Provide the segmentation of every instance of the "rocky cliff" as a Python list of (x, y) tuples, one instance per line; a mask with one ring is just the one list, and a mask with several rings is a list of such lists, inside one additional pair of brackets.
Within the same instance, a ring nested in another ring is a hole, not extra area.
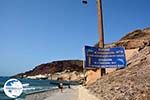
[(106, 75), (97, 80), (96, 82), (91, 85), (87, 86), (87, 89), (100, 100), (150, 100), (150, 30), (148, 27), (147, 29), (141, 30), (137, 30), (128, 34), (119, 41), (113, 44), (109, 45), (110, 46), (115, 46), (119, 45), (123, 46), (127, 49), (133, 49), (137, 48), (137, 51), (133, 53), (129, 60), (128, 58), (127, 67), (124, 69), (118, 70), (108, 74), (109, 75)]
[[(118, 41), (110, 44), (105, 44), (105, 48), (114, 47), (116, 47), (121, 46), (125, 48), (125, 50), (126, 60), (129, 61), (129, 60), (134, 54), (138, 53), (138, 49), (139, 50), (145, 47), (145, 46), (149, 46), (150, 44), (150, 28), (148, 28), (141, 30), (139, 29), (129, 33), (123, 37)], [(101, 71), (97, 69), (98, 70), (87, 70), (86, 72), (87, 78), (85, 79), (87, 79), (86, 83), (87, 85), (91, 84), (97, 80), (97, 79), (101, 77), (101, 75), (100, 77)], [(116, 70), (115, 68), (106, 68), (106, 73), (110, 73)], [(97, 44), (94, 46), (98, 46), (98, 42)]]
[(37, 66), (32, 70), (28, 71), (24, 73), (22, 73), (15, 75), (15, 77), (30, 78), (34, 79), (41, 78), (49, 78), (56, 79), (60, 77), (69, 77), (69, 73), (73, 79), (73, 75), (75, 80), (75, 75), (78, 76), (83, 70), (83, 61), (79, 60), (64, 60), (60, 61), (54, 61), (50, 63), (42, 64)]
[(101, 100), (150, 100), (150, 47), (147, 46), (142, 49), (129, 60), (127, 68), (120, 70), (116, 71), (105, 76), (98, 80), (94, 83), (88, 87), (87, 87), (91, 92), (93, 94)]
[[(150, 28), (146, 28), (142, 30), (138, 29), (134, 31), (129, 33), (123, 37), (118, 41), (110, 44), (106, 44), (105, 46), (106, 48), (110, 47), (114, 47), (121, 46), (125, 47), (125, 49), (131, 49), (140, 48), (144, 46), (145, 45), (150, 45)], [(95, 45), (98, 46), (98, 43)]]

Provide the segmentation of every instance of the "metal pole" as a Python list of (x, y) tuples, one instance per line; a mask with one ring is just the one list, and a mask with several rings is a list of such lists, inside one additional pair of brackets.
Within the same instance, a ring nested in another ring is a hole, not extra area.
[[(102, 1), (101, 0), (97, 0), (98, 14), (98, 27), (99, 37), (99, 41), (98, 45), (100, 48), (104, 48), (104, 36), (103, 23), (103, 19), (102, 6)], [(106, 72), (105, 68), (101, 68), (101, 76), (103, 76)]]

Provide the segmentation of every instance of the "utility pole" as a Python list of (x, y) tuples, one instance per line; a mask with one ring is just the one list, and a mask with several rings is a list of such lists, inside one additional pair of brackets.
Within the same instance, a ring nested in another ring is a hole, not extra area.
[[(104, 34), (103, 23), (103, 19), (102, 6), (102, 0), (97, 0), (98, 16), (98, 27), (99, 37), (99, 41), (98, 45), (100, 48), (104, 48)], [(103, 76), (106, 72), (105, 68), (101, 68), (100, 71), (101, 69), (101, 76)]]
[[(103, 18), (102, 5), (102, 0), (95, 0), (97, 1), (97, 5), (98, 17), (98, 30), (99, 36), (98, 47), (103, 48), (104, 48), (104, 36), (103, 23)], [(106, 71), (106, 69), (105, 68), (101, 68), (99, 69), (95, 69), (100, 72), (100, 77), (104, 75), (105, 75)], [(82, 0), (83, 5), (84, 4), (88, 4), (88, 0)], [(96, 74), (96, 73), (95, 72), (95, 74)]]

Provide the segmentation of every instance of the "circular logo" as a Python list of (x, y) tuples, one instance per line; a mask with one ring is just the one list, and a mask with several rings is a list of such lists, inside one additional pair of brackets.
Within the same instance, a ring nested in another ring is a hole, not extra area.
[(4, 88), (3, 88), (6, 95), (11, 98), (15, 98), (19, 97), (22, 93), (23, 92), (23, 88), (22, 84), (19, 80), (15, 79), (10, 79), (7, 81), (6, 82), (4, 85)]

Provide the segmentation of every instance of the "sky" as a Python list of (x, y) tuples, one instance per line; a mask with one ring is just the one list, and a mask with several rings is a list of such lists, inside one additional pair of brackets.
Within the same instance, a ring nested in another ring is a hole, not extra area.
[[(82, 50), (85, 45), (92, 46), (98, 42), (98, 30), (97, 7), (96, 0), (88, 0), (88, 5), (83, 5), (80, 0), (0, 0), (0, 76), (6, 76), (13, 75), (18, 73), (27, 71), (32, 69), (36, 66), (40, 64), (59, 60), (78, 59), (84, 59), (83, 50)], [(150, 26), (150, 20), (149, 22), (150, 15), (149, 11), (150, 7), (150, 0), (102, 0), (103, 8), (104, 29), (105, 43), (110, 43), (114, 42), (118, 40), (126, 34), (134, 30), (138, 29), (142, 29)]]

